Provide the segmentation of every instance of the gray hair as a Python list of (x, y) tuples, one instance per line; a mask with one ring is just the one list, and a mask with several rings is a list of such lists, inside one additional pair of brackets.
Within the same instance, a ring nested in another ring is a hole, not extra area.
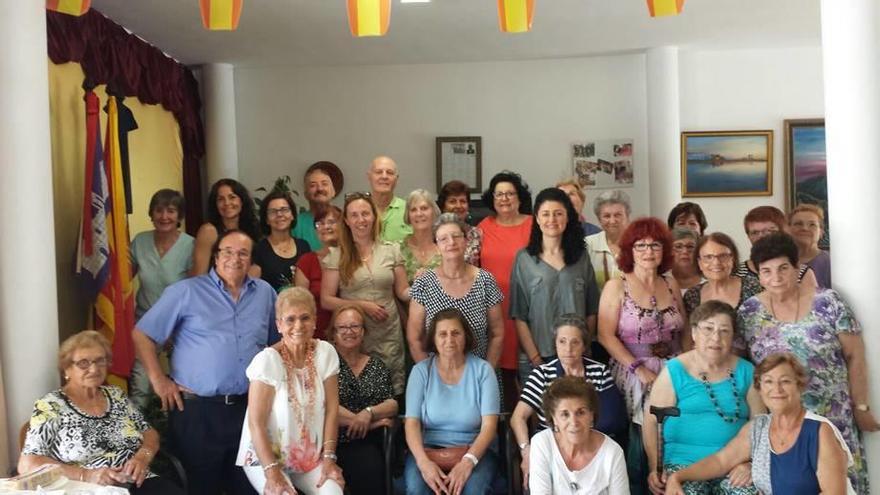
[(585, 350), (589, 350), (592, 340), (585, 318), (578, 314), (574, 313), (567, 313), (558, 316), (554, 319), (553, 330), (554, 341), (558, 333), (558, 331), (561, 327), (568, 326), (575, 327), (580, 331), (581, 337), (585, 347)]
[(677, 227), (672, 230), (672, 235), (673, 241), (676, 241), (689, 238), (693, 240), (698, 242), (700, 237), (697, 233), (689, 229), (684, 228), (680, 227)]
[(466, 235), (469, 228), (468, 224), (459, 219), (459, 217), (454, 213), (443, 213), (438, 216), (433, 225), (432, 232), (435, 242), (436, 242), (437, 232), (441, 226), (454, 224), (459, 227), (462, 233)]
[(441, 212), (432, 193), (424, 189), (419, 188), (414, 190), (408, 194), (404, 212), (404, 223), (410, 226), (409, 211), (415, 202), (420, 201), (426, 202), (433, 211), (435, 219), (440, 216)]
[(316, 303), (314, 297), (309, 290), (301, 287), (288, 287), (280, 292), (277, 297), (275, 303), (275, 307), (276, 315), (281, 313), (283, 309), (290, 308), (294, 306), (304, 306), (310, 312), (312, 316), (316, 316)]
[(628, 194), (619, 190), (607, 190), (595, 197), (593, 203), (593, 209), (596, 216), (599, 217), (602, 208), (607, 205), (622, 204), (625, 208), (628, 217), (631, 213), (631, 201)]

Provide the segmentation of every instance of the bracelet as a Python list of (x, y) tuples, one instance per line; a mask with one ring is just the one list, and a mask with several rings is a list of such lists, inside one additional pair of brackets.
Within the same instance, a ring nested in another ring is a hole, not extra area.
[(373, 408), (371, 406), (367, 406), (365, 409), (370, 415), (372, 420), (374, 416)]
[(469, 452), (468, 452), (463, 455), (462, 459), (468, 459), (475, 467), (479, 463), (479, 459), (473, 454)]
[(279, 461), (275, 461), (263, 467), (264, 473), (273, 468), (280, 466), (280, 462)]
[(335, 462), (339, 459), (338, 458), (337, 455), (333, 452), (325, 452), (322, 457), (325, 459), (330, 459)]
[(332, 439), (331, 440), (324, 441), (322, 445), (326, 445), (331, 443), (336, 444), (338, 440)]
[(642, 366), (643, 365), (643, 361), (641, 358), (637, 358), (627, 367), (627, 371), (631, 373), (635, 373), (636, 369)]
[(529, 447), (530, 443), (527, 441), (519, 444), (518, 445), (518, 446), (521, 451), (528, 447)]

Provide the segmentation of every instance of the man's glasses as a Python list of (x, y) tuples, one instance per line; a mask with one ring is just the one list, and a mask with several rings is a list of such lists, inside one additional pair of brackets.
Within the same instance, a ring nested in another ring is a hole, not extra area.
[(236, 257), (240, 259), (249, 259), (251, 256), (251, 252), (244, 250), (237, 251), (233, 249), (229, 248), (221, 249), (218, 252), (219, 257), (228, 259), (231, 258)]

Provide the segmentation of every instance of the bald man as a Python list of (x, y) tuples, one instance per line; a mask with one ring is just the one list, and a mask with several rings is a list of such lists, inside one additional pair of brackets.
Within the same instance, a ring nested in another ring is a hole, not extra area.
[(367, 176), (371, 189), (372, 200), (377, 208), (381, 222), (380, 239), (384, 241), (403, 241), (412, 231), (411, 227), (404, 223), (405, 202), (402, 198), (394, 196), (394, 192), (399, 176), (397, 165), (389, 156), (379, 156), (372, 161)]

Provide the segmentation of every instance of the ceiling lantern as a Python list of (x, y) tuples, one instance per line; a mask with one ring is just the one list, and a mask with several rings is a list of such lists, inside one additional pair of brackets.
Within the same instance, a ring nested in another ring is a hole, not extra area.
[(91, 0), (46, 0), (46, 9), (52, 11), (75, 16), (80, 16), (86, 13), (90, 8)]
[(357, 37), (374, 36), (384, 36), (388, 31), (390, 20), (391, 0), (347, 0), (347, 8), (350, 31), (352, 35)]
[(499, 26), (501, 31), (507, 33), (519, 33), (531, 31), (534, 12), (534, 6), (535, 0), (498, 0), (498, 6)]
[(243, 0), (199, 0), (203, 25), (206, 29), (213, 30), (236, 30), (238, 26), (241, 13)]
[(685, 0), (647, 0), (648, 7), (651, 17), (655, 17), (672, 16), (680, 14), (682, 12), (683, 6)]

